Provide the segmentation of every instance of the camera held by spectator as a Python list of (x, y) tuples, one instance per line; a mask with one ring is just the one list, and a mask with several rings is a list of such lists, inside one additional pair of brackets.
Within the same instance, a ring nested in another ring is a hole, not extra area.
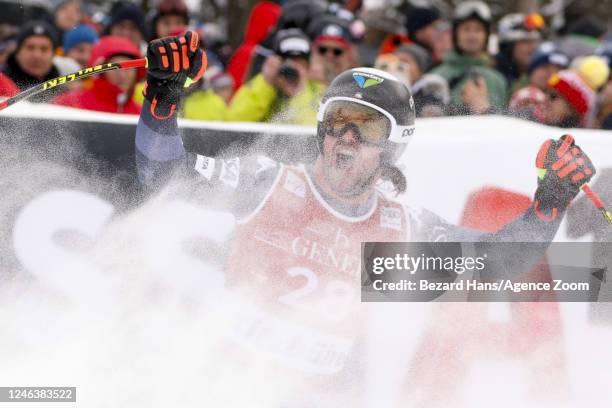
[(275, 39), (274, 48), (274, 54), (267, 58), (262, 69), (265, 80), (272, 85), (283, 95), (289, 97), (297, 95), (304, 87), (307, 79), (307, 74), (309, 66), (310, 48), (310, 39), (299, 29), (294, 28), (279, 31)]
[[(281, 29), (272, 39), (270, 49), (265, 51), (266, 58), (259, 73), (240, 87), (233, 97), (226, 118), (230, 120), (283, 123), (288, 124), (311, 125), (316, 124), (316, 114), (321, 95), (325, 88), (324, 84), (310, 77), (309, 73), (311, 50), (310, 39), (299, 28)], [(259, 52), (264, 55), (263, 46)]]

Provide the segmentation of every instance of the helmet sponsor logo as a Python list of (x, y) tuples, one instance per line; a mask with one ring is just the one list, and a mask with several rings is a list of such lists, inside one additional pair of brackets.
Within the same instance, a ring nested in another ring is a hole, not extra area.
[(409, 128), (407, 128), (402, 131), (402, 138), (405, 137), (412, 136), (414, 132), (415, 128), (413, 127)]
[(361, 72), (357, 73), (353, 73), (353, 77), (356, 82), (360, 88), (367, 88), (371, 86), (377, 85), (383, 82), (384, 79), (375, 75), (370, 74)]

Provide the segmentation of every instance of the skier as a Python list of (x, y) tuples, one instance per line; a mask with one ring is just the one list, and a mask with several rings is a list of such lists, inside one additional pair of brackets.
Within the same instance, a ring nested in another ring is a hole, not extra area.
[[(329, 214), (334, 223), (341, 221), (351, 225), (361, 221), (373, 231), (399, 230), (398, 239), (415, 238), (433, 238), (427, 231), (432, 228), (408, 228), (411, 223), (419, 224), (413, 214), (378, 193), (376, 187), (379, 180), (390, 180), (400, 194), (405, 188), (405, 178), (395, 164), (414, 133), (414, 103), (407, 87), (385, 72), (369, 68), (356, 68), (339, 74), (323, 96), (317, 117), (318, 124), (317, 133), (320, 153), (314, 164), (290, 168), (266, 158), (254, 157), (220, 160), (186, 152), (183, 147), (176, 120), (176, 107), (181, 99), (184, 82), (198, 80), (205, 70), (206, 58), (202, 51), (189, 49), (186, 53), (171, 52), (198, 40), (196, 33), (189, 32), (184, 35), (152, 41), (148, 48), (146, 100), (137, 129), (136, 148), (139, 177), (145, 185), (159, 184), (178, 168), (205, 179), (209, 188), (216, 188), (235, 197), (236, 208), (231, 209), (240, 217), (254, 219), (284, 189), (303, 200), (302, 207)], [(539, 179), (532, 206), (515, 221), (496, 234), (499, 239), (512, 237), (517, 239), (549, 241), (554, 236), (564, 210), (579, 191), (580, 186), (591, 179), (595, 171), (590, 161), (568, 134), (555, 141), (550, 140), (542, 145), (537, 158)], [(491, 240), (487, 235), (446, 224), (429, 212), (419, 212), (428, 220), (444, 227), (448, 239)], [(391, 217), (383, 216), (379, 224), (377, 215), (391, 208), (401, 211), (401, 224), (389, 221)]]
[[(228, 287), (249, 287), (254, 294), (254, 303), (280, 317), (292, 311), (300, 315), (296, 319), (319, 334), (310, 336), (301, 331), (285, 338), (299, 339), (303, 353), (275, 344), (274, 352), (291, 354), (277, 358), (310, 373), (337, 373), (342, 371), (350, 357), (346, 343), (356, 335), (358, 315), (352, 312), (359, 308), (360, 243), (366, 241), (531, 241), (550, 242), (554, 237), (567, 205), (577, 195), (582, 184), (589, 181), (595, 171), (588, 158), (568, 135), (544, 143), (537, 156), (538, 185), (532, 206), (515, 220), (496, 233), (484, 233), (451, 225), (430, 212), (411, 210), (387, 198), (376, 188), (381, 179), (391, 182), (399, 193), (405, 190), (406, 180), (395, 164), (413, 135), (415, 122), (414, 103), (408, 88), (389, 74), (370, 68), (351, 69), (337, 76), (323, 96), (317, 116), (317, 133), (319, 154), (314, 163), (297, 166), (285, 165), (264, 157), (240, 157), (224, 160), (185, 152), (177, 124), (176, 113), (185, 81), (198, 80), (205, 68), (205, 55), (197, 46), (197, 35), (189, 31), (183, 36), (154, 40), (148, 47), (147, 88), (136, 136), (137, 164), (141, 181), (150, 187), (162, 183), (177, 169), (187, 177), (195, 176), (205, 196), (223, 196), (238, 220), (236, 231), (226, 270)], [(333, 358), (308, 354), (317, 346)]]

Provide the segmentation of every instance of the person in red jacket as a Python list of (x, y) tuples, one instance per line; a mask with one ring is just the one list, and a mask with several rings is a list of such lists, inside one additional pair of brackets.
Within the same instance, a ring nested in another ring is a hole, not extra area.
[(233, 89), (236, 90), (242, 85), (248, 72), (250, 64), (251, 58), (256, 49), (257, 45), (265, 39), (276, 24), (281, 13), (281, 7), (269, 1), (263, 1), (254, 6), (249, 17), (243, 42), (236, 50), (232, 57), (229, 61), (227, 67), (227, 72), (233, 77), (234, 83)]
[[(83, 109), (114, 113), (135, 114), (140, 113), (141, 106), (133, 100), (134, 86), (145, 75), (143, 70), (116, 70), (104, 73), (95, 77), (90, 89), (68, 92), (57, 97), (53, 100), (55, 104)], [(104, 36), (93, 50), (88, 66), (111, 62), (118, 62), (133, 59), (141, 58), (141, 54), (137, 47), (127, 38), (111, 36)]]
[(19, 93), (19, 89), (15, 83), (7, 76), (0, 72), (0, 97), (10, 97), (14, 96)]

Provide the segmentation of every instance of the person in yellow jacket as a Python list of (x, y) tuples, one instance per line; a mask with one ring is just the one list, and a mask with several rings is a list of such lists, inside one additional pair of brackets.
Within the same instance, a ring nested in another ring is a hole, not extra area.
[(303, 125), (315, 125), (318, 102), (326, 87), (323, 83), (308, 78), (310, 39), (298, 29), (287, 29), (279, 32), (276, 38), (274, 49), (275, 53), (268, 57), (262, 67), (262, 71), (238, 89), (231, 101), (224, 109), (219, 96), (211, 93), (195, 93), (186, 99), (183, 109), (183, 117), (190, 119), (232, 121), (268, 122)]
[(216, 121), (227, 120), (228, 110), (228, 105), (233, 92), (234, 80), (229, 74), (225, 72), (221, 66), (217, 65), (209, 67), (203, 77), (203, 84), (201, 88), (190, 92), (180, 113), (182, 117), (190, 119), (201, 120)]

